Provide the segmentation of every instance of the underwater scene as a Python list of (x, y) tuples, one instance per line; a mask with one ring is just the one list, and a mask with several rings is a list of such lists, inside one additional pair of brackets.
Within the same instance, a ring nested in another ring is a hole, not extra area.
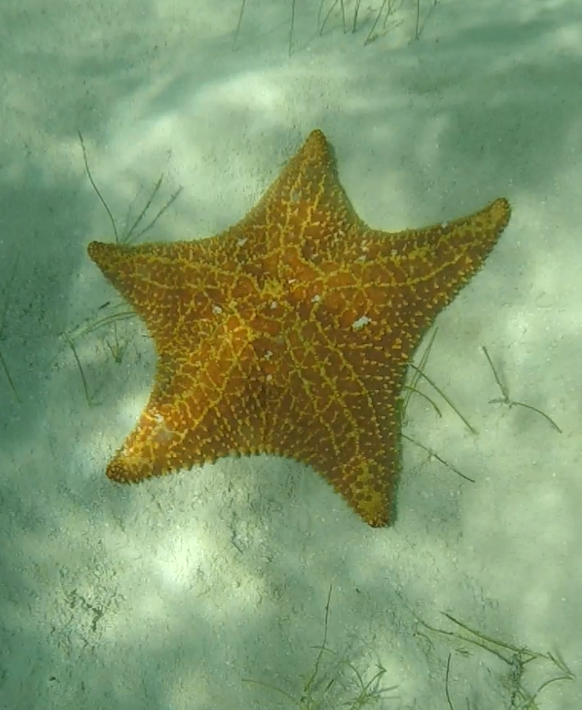
[(2, 1), (0, 12), (0, 582), (0, 710), (579, 710), (582, 706), (582, 371), (578, 365), (582, 351), (582, 8), (577, 0), (222, 0)]

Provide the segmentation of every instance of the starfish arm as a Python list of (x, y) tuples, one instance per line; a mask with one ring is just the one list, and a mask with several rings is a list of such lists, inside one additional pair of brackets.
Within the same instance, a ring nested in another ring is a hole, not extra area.
[(330, 238), (335, 241), (339, 250), (349, 229), (356, 225), (365, 226), (357, 215), (338, 178), (332, 149), (321, 130), (313, 130), (299, 151), (287, 164), (280, 175), (267, 190), (257, 204), (232, 230), (235, 234), (247, 236), (254, 249), (263, 242), (266, 249), (264, 268), (273, 268), (278, 260), (285, 257), (285, 250), (294, 250), (299, 246), (303, 256), (308, 259), (314, 254), (330, 249)]
[(508, 201), (502, 198), (496, 200), (475, 214), (449, 222), (438, 224), (421, 229), (408, 230), (392, 234), (380, 232), (370, 232), (374, 242), (370, 252), (370, 260), (390, 266), (390, 280), (376, 280), (380, 292), (394, 295), (396, 302), (392, 303), (392, 311), (401, 314), (401, 318), (422, 335), (442, 309), (452, 301), (455, 296), (479, 269), (496, 244), (510, 217), (510, 207)]
[(320, 473), (360, 516), (371, 526), (384, 526), (390, 518), (391, 497), (400, 459), (398, 445), (400, 429), (397, 400), (393, 395), (395, 388), (383, 377), (384, 367), (380, 363), (385, 360), (382, 344), (351, 341), (346, 356), (345, 342), (338, 341), (325, 319), (316, 327), (313, 319), (286, 333), (282, 359), (274, 358), (266, 392), (267, 427), (264, 444), (267, 451), (298, 460), (311, 466)]
[(194, 344), (210, 332), (218, 315), (225, 310), (225, 304), (232, 300), (230, 283), (232, 266), (226, 256), (226, 251), (217, 237), (201, 241), (145, 244), (133, 246), (98, 242), (91, 242), (88, 247), (89, 256), (99, 267), (107, 279), (133, 308), (143, 321), (156, 343), (158, 352), (164, 349), (165, 344), (185, 339)]
[(209, 462), (230, 454), (251, 454), (261, 451), (265, 420), (264, 399), (254, 353), (248, 342), (248, 330), (229, 322), (212, 338), (212, 342), (201, 342), (194, 352), (172, 351), (160, 354), (154, 387), (148, 403), (135, 428), (107, 467), (108, 478), (123, 483), (137, 482), (146, 478)]

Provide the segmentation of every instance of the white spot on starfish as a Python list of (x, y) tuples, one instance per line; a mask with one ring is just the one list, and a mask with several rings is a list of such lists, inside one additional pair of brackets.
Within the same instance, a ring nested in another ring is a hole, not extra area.
[(369, 317), (364, 315), (357, 319), (352, 325), (352, 329), (355, 331), (362, 329), (363, 327), (372, 322), (370, 318)]

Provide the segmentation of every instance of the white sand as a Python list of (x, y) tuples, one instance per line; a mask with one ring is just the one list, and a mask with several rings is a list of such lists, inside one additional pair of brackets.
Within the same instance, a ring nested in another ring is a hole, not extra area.
[[(393, 14), (384, 35), (364, 47), (379, 0), (362, 2), (359, 32), (345, 35), (336, 9), (322, 37), (315, 37), (317, 0), (297, 0), (293, 54), (289, 57), (290, 4), (281, 0), (248, 0), (236, 53), (231, 50), (241, 0), (169, 0), (89, 3), (66, 0), (2, 0), (0, 11), (0, 282), (11, 298), (0, 348), (22, 401), (18, 404), (0, 370), (0, 708), (4, 710), (226, 710), (294, 707), (288, 699), (245, 678), (278, 687), (299, 700), (322, 641), (327, 594), (333, 583), (327, 647), (312, 691), (317, 698), (336, 675), (321, 708), (335, 708), (356, 694), (348, 661), (368, 681), (382, 664), (384, 686), (397, 686), (377, 708), (450, 709), (444, 690), (447, 656), (452, 651), (449, 688), (454, 710), (521, 707), (515, 694), (516, 669), (480, 648), (423, 630), (419, 620), (454, 632), (444, 611), (503, 643), (559, 654), (582, 677), (582, 476), (580, 471), (582, 312), (582, 10), (579, 0), (446, 0), (422, 3), (422, 37), (414, 42), (415, 4), (409, 0)], [(268, 457), (232, 460), (129, 488), (111, 484), (103, 474), (108, 459), (131, 429), (148, 395), (154, 364), (152, 347), (137, 324), (121, 325), (117, 334), (129, 344), (121, 366), (112, 362), (106, 343), (114, 331), (103, 329), (77, 342), (95, 405), (88, 407), (75, 361), (61, 333), (103, 313), (98, 306), (117, 297), (85, 254), (89, 240), (113, 238), (107, 217), (85, 177), (76, 130), (82, 129), (95, 177), (119, 222), (137, 193), (140, 206), (162, 170), (166, 173), (160, 203), (182, 184), (182, 196), (147, 238), (168, 240), (214, 234), (240, 218), (314, 126), (323, 129), (336, 149), (342, 181), (359, 213), (371, 224), (389, 230), (454, 218), (504, 194), (515, 208), (511, 223), (483, 270), (438, 320), (439, 331), (427, 370), (479, 432), (473, 436), (444, 402), (440, 419), (420, 396), (412, 400), (406, 432), (476, 481), (471, 485), (406, 441), (395, 526), (374, 531), (362, 523), (315, 473), (296, 464)], [(515, 398), (542, 409), (564, 429), (561, 435), (539, 414), (488, 402), (500, 395), (480, 347), (485, 344)], [(582, 680), (548, 686), (539, 697), (540, 709), (582, 708)], [(543, 662), (526, 664), (521, 682), (529, 692), (560, 672)], [(20, 257), (13, 285), (9, 280), (17, 253)]]

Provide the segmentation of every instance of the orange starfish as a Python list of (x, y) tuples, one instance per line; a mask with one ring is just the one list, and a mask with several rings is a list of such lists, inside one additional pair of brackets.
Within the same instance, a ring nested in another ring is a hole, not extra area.
[(158, 359), (154, 389), (137, 425), (107, 467), (108, 477), (119, 482), (133, 482), (234, 454), (272, 453), (304, 462), (323, 475), (369, 525), (382, 526), (389, 521), (392, 491), (399, 463), (399, 403), (406, 366), (422, 336), (438, 314), (483, 263), (508, 221), (511, 207), (501, 198), (471, 216), (425, 228), (392, 233), (371, 230), (356, 214), (338, 180), (331, 151), (323, 132), (315, 130), (255, 207), (239, 223), (217, 236), (200, 240), (130, 246), (92, 241), (87, 253), (143, 320), (157, 348)]

